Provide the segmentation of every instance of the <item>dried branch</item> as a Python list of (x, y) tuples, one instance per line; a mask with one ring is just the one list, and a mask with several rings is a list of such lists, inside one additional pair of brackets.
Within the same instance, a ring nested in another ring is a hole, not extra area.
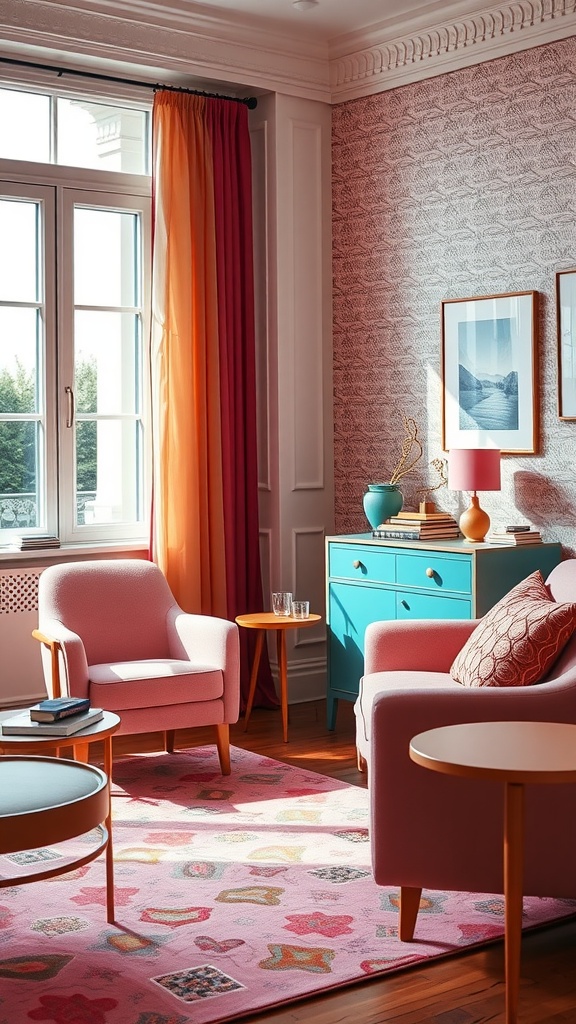
[(437, 458), (431, 461), (430, 465), (436, 470), (440, 477), (439, 482), (435, 485), (420, 489), (416, 492), (420, 500), (425, 500), (426, 496), (430, 494), (444, 486), (446, 486), (448, 482), (446, 474), (447, 466), (447, 460), (442, 458)]
[[(403, 416), (404, 427), (406, 434), (401, 447), (401, 456), (396, 465), (390, 478), (390, 483), (395, 484), (404, 476), (412, 470), (423, 454), (423, 448), (418, 436), (418, 428), (414, 418)], [(413, 453), (416, 448), (416, 454)]]

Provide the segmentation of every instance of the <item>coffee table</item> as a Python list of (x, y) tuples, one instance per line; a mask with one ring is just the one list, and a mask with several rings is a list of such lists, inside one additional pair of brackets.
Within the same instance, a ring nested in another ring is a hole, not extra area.
[(250, 678), (248, 702), (245, 714), (245, 722), (244, 731), (246, 731), (251, 713), (256, 688), (257, 676), (263, 645), (266, 630), (276, 631), (281, 704), (284, 742), (288, 742), (288, 699), (286, 635), (286, 630), (305, 628), (316, 624), (321, 620), (321, 615), (311, 613), (308, 618), (303, 619), (290, 616), (279, 616), (270, 611), (238, 615), (235, 620), (238, 625), (246, 628), (258, 630), (254, 659)]
[(2, 722), (27, 709), (11, 709), (13, 710), (0, 712), (0, 754), (11, 751), (23, 754), (36, 754), (41, 747), (45, 751), (55, 751), (59, 755), (60, 750), (72, 747), (74, 760), (84, 763), (88, 761), (90, 743), (104, 741), (104, 770), (108, 776), (112, 778), (112, 736), (118, 730), (121, 721), (119, 716), (114, 713), (105, 711), (101, 720), (68, 737), (12, 735), (4, 736), (1, 731)]
[[(115, 921), (110, 786), (109, 776), (95, 766), (65, 759), (17, 756), (0, 756), (0, 855), (5, 858), (0, 875), (0, 888), (37, 881), (67, 872), (88, 863), (105, 850), (107, 922)], [(70, 857), (64, 848), (63, 855), (55, 860), (39, 860), (30, 871), (22, 871), (18, 874), (5, 874), (5, 862), (11, 867), (17, 862), (16, 854), (44, 847), (53, 847), (89, 833), (97, 829), (99, 840), (89, 848), (82, 841), (77, 852)]]
[(411, 741), (409, 750), (411, 759), (426, 768), (445, 774), (467, 778), (492, 780), (502, 782), (505, 788), (504, 853), (506, 1024), (517, 1024), (522, 922), (524, 825), (524, 791), (526, 783), (576, 783), (576, 724), (521, 722), (482, 722), (452, 725), (434, 729), (416, 735)]

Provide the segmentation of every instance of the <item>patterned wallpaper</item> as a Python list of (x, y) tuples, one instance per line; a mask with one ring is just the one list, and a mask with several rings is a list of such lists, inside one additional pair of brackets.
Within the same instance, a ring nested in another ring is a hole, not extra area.
[[(480, 494), (481, 504), (496, 522), (529, 521), (541, 529), (545, 540), (562, 542), (571, 555), (576, 547), (576, 422), (560, 422), (557, 411), (555, 271), (576, 266), (576, 37), (334, 107), (333, 115), (334, 356), (336, 531), (361, 533), (369, 528), (362, 509), (362, 496), (369, 481), (389, 479), (403, 439), (402, 415), (414, 416), (419, 425), (425, 452), (415, 471), (403, 480), (404, 508), (416, 507), (418, 489), (439, 482), (431, 461), (441, 456), (440, 304), (443, 299), (536, 289), (540, 304), (537, 391), (540, 426), (537, 455), (502, 457), (502, 491)], [(437, 505), (457, 515), (468, 505), (467, 497), (444, 488), (436, 493)]]

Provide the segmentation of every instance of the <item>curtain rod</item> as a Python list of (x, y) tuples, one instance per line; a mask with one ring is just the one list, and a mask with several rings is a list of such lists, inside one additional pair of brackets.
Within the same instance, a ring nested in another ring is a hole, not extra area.
[(25, 67), (53, 72), (60, 77), (68, 75), (113, 82), (144, 88), (179, 92), (211, 98), (224, 99), (245, 104), (250, 109), (256, 109), (258, 100), (254, 97), (233, 97), (195, 89), (158, 83), (153, 84), (131, 79), (76, 69), (65, 68), (0, 56), (0, 62)]

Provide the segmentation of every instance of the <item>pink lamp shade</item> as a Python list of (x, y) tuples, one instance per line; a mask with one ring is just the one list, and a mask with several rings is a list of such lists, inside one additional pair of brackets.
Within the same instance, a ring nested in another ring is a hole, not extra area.
[(488, 490), (499, 490), (501, 486), (500, 475), (500, 450), (487, 448), (488, 449), (450, 449), (448, 456), (448, 485), (450, 489), (467, 491)]

